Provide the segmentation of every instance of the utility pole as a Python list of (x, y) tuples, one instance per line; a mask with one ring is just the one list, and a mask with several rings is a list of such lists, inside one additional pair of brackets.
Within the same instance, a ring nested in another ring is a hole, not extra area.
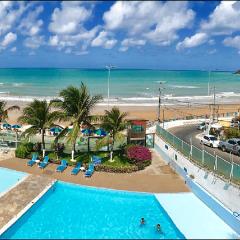
[(106, 67), (107, 71), (108, 69), (108, 89), (107, 87), (108, 91), (107, 93), (108, 101), (108, 111), (109, 109), (109, 104), (110, 90), (110, 77), (111, 69), (115, 68), (113, 67), (115, 66), (109, 65), (107, 66)]
[(160, 118), (161, 104), (161, 89), (159, 86), (159, 93), (158, 106), (158, 123), (160, 123)]
[(208, 97), (210, 94), (210, 69), (208, 72)]
[(158, 117), (158, 123), (162, 122), (161, 121), (160, 119), (161, 111), (161, 98), (162, 90), (161, 86), (162, 82), (159, 82), (160, 85), (158, 90), (159, 90), (158, 106), (158, 114), (157, 119)]
[(215, 87), (214, 85), (213, 92), (213, 122), (215, 122), (215, 118), (216, 104), (216, 96), (215, 91)]

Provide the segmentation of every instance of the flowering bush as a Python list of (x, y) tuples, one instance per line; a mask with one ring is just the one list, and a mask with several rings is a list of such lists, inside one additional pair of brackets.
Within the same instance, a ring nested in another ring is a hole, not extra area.
[(131, 161), (135, 162), (135, 163), (144, 161), (149, 160), (151, 163), (151, 153), (149, 149), (143, 146), (138, 146), (134, 145), (136, 146), (131, 146), (127, 148), (127, 156)]

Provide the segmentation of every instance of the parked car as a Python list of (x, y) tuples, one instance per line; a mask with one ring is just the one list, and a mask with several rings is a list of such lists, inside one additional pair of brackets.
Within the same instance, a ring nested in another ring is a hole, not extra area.
[(209, 146), (213, 148), (217, 148), (219, 144), (219, 140), (213, 135), (205, 135), (201, 138), (200, 143), (208, 146)]
[(240, 156), (240, 139), (238, 138), (232, 138), (225, 141), (220, 141), (219, 146), (220, 149), (225, 152), (225, 151), (230, 152), (231, 152)]
[(206, 130), (206, 126), (207, 126), (206, 122), (203, 122), (199, 124), (197, 128), (199, 130)]

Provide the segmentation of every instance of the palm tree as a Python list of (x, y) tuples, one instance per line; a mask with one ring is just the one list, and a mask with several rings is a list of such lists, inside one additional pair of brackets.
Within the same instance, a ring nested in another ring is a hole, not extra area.
[[(113, 152), (114, 144), (116, 141), (117, 140), (121, 140), (123, 137), (122, 131), (125, 130), (128, 124), (125, 118), (128, 114), (125, 112), (120, 112), (119, 108), (115, 107), (113, 107), (110, 111), (106, 110), (105, 111), (105, 115), (103, 116), (103, 120), (101, 126), (102, 128), (110, 133), (110, 135), (102, 139), (102, 142), (109, 143), (107, 144), (111, 143), (110, 154), (110, 161), (113, 161)], [(101, 140), (99, 144), (101, 145)]]
[(23, 115), (18, 118), (18, 122), (31, 125), (31, 127), (26, 130), (23, 134), (23, 135), (28, 136), (36, 134), (40, 132), (41, 132), (41, 137), (43, 156), (45, 155), (45, 130), (50, 127), (54, 125), (54, 121), (61, 119), (62, 115), (63, 115), (61, 112), (57, 111), (51, 111), (51, 103), (48, 103), (45, 99), (44, 101), (36, 100), (35, 98), (35, 100), (27, 105), (23, 110)]
[[(56, 99), (52, 102), (55, 102), (55, 106), (57, 106), (61, 108), (65, 114), (65, 118), (62, 119), (69, 121), (71, 126), (73, 126), (72, 130), (68, 133), (67, 137), (67, 141), (72, 144), (72, 161), (74, 161), (74, 157), (76, 141), (81, 131), (80, 130), (82, 125), (86, 125), (92, 128), (92, 121), (97, 117), (92, 115), (91, 116), (91, 112), (98, 102), (102, 99), (102, 95), (97, 95), (91, 96), (88, 89), (85, 84), (81, 82), (80, 88), (75, 88), (77, 87), (70, 86), (65, 89), (61, 91), (59, 95), (62, 99)], [(68, 126), (57, 136), (56, 140), (61, 137), (65, 135), (68, 131)]]
[(16, 105), (11, 106), (7, 108), (6, 107), (7, 103), (4, 101), (0, 101), (0, 122), (4, 121), (4, 120), (8, 119), (8, 112), (11, 111), (16, 110), (20, 110), (20, 107)]

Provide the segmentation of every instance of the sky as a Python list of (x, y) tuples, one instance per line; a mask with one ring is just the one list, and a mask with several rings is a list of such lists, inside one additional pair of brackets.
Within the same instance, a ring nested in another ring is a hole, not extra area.
[(125, 1), (93, 1), (87, 2), (71, 1), (0, 1), (0, 68), (23, 67), (88, 68), (102, 68), (110, 64), (120, 68), (166, 69), (173, 70), (189, 70), (193, 69), (204, 70), (235, 70), (240, 68), (240, 2), (234, 1)]

